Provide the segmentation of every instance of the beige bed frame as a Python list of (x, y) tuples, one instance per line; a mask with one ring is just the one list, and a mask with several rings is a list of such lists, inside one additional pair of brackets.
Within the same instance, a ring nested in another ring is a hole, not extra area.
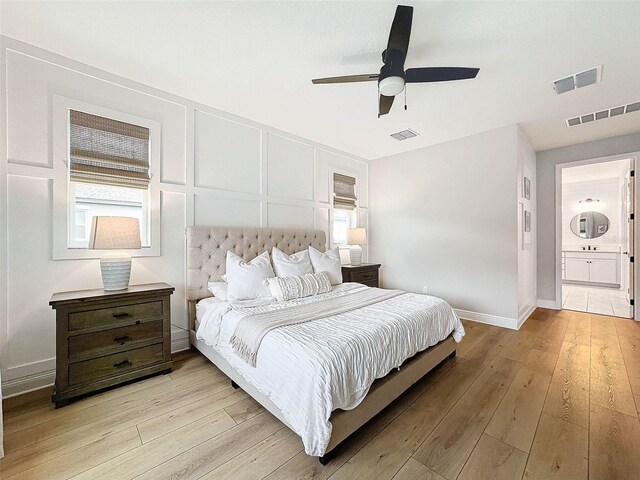
[[(225, 269), (226, 251), (231, 250), (248, 261), (264, 251), (270, 251), (275, 246), (289, 255), (312, 246), (323, 252), (326, 247), (326, 235), (320, 230), (193, 226), (186, 229), (187, 245), (187, 291), (190, 345), (204, 355), (230, 378), (233, 385), (241, 388), (265, 408), (290, 428), (281, 411), (272, 401), (249, 383), (221, 356), (212, 348), (195, 337), (196, 301), (212, 296), (207, 287), (208, 281), (220, 281)], [(398, 369), (393, 371), (373, 384), (364, 400), (353, 410), (336, 410), (331, 414), (332, 434), (324, 456), (319, 461), (324, 465), (332, 458), (338, 445), (377, 414), (421, 378), (444, 360), (456, 354), (455, 340), (450, 336), (444, 340), (409, 359)]]

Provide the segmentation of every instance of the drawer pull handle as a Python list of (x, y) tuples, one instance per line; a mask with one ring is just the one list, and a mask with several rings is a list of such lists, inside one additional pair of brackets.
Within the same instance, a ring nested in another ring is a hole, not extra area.
[(115, 337), (114, 336), (113, 341), (118, 343), (123, 344), (127, 341), (131, 339), (130, 338), (128, 335), (123, 335), (125, 336), (121, 336)]
[(112, 316), (117, 319), (129, 317), (131, 315), (128, 313), (116, 313), (118, 314), (113, 314)]
[(114, 364), (113, 365), (114, 368), (121, 368), (132, 365), (133, 364), (126, 359), (122, 361)]

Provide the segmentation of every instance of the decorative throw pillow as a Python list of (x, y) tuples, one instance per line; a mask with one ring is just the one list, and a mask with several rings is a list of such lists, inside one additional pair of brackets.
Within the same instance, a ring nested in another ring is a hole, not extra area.
[(270, 297), (269, 289), (265, 282), (266, 279), (275, 276), (269, 257), (268, 252), (264, 252), (248, 262), (243, 261), (243, 259), (231, 251), (227, 251), (226, 264), (226, 276), (228, 284), (227, 292), (229, 300), (233, 301), (238, 300), (247, 300), (259, 298), (266, 298)]
[(228, 285), (226, 281), (222, 281), (220, 282), (208, 282), (208, 290), (218, 299), (222, 301), (227, 301), (228, 297)]
[(340, 256), (338, 247), (323, 253), (310, 246), (309, 251), (310, 259), (315, 273), (326, 272), (328, 275), (332, 285), (337, 285), (342, 283), (342, 274)]
[(291, 255), (287, 255), (276, 247), (273, 247), (272, 252), (272, 260), (276, 276), (281, 277), (293, 277), (313, 273), (313, 268), (310, 261), (309, 252), (306, 250), (295, 253)]
[(278, 277), (270, 278), (266, 280), (272, 297), (279, 301), (283, 301), (317, 295), (323, 293), (331, 292), (332, 287), (329, 277), (325, 271), (318, 273), (311, 273), (300, 276), (282, 277)]

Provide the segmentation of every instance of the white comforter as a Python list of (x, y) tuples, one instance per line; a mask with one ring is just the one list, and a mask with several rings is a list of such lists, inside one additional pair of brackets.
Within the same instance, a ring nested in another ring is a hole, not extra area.
[(383, 377), (413, 355), (443, 340), (451, 333), (458, 343), (464, 335), (464, 328), (454, 311), (444, 300), (431, 296), (408, 293), (353, 311), (305, 323), (283, 327), (272, 331), (264, 337), (257, 357), (256, 368), (251, 366), (235, 354), (229, 342), (238, 322), (245, 313), (233, 307), (255, 306), (260, 309), (277, 309), (339, 295), (347, 295), (359, 289), (368, 288), (358, 284), (345, 284), (326, 294), (285, 302), (266, 301), (242, 302), (233, 305), (227, 302), (211, 302), (206, 310), (200, 309), (197, 337), (215, 349), (249, 382), (270, 398), (281, 411), (288, 423), (302, 439), (308, 455), (323, 456), (331, 434), (330, 414), (336, 409), (352, 410), (363, 400), (374, 380)]

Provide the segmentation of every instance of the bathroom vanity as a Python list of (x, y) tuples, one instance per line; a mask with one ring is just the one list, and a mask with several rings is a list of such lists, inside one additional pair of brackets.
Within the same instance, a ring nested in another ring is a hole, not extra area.
[(620, 267), (620, 252), (614, 252), (595, 250), (564, 250), (562, 253), (562, 277), (563, 281), (575, 283), (615, 287), (619, 287), (621, 282)]

